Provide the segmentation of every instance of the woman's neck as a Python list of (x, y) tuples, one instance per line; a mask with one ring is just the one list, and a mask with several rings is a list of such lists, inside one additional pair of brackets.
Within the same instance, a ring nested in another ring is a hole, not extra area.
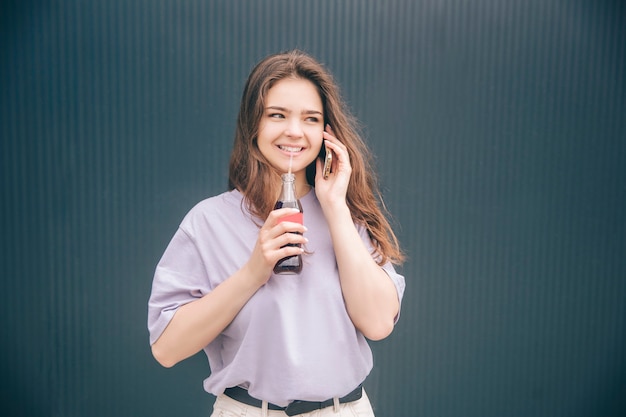
[(300, 186), (296, 185), (296, 194), (298, 199), (300, 199), (306, 195), (310, 191), (311, 187), (308, 183), (303, 184), (305, 185)]
[(296, 174), (295, 187), (296, 191), (296, 195), (298, 199), (302, 198), (305, 195), (310, 191), (311, 187), (308, 183), (306, 179), (306, 175), (303, 171), (301, 175)]

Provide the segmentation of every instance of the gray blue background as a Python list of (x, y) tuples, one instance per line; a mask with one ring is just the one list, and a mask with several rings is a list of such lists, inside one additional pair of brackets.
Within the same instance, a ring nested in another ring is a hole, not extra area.
[(402, 270), (408, 280), (401, 320), (390, 338), (373, 344), (376, 368), (365, 384), (379, 417), (590, 417), (626, 416), (626, 83), (626, 6), (621, 0), (458, 0), (178, 1), (148, 0), (38, 1), (3, 1), (0, 7), (0, 182), (1, 192), (0, 407), (4, 416), (84, 417), (89, 416), (208, 416), (212, 400), (200, 384), (210, 369), (200, 354), (170, 369), (163, 369), (151, 358), (146, 327), (146, 308), (153, 270), (182, 217), (197, 201), (226, 190), (228, 161), (241, 89), (252, 66), (266, 54), (297, 47), (312, 53), (333, 71), (375, 154), (385, 198), (409, 258)]

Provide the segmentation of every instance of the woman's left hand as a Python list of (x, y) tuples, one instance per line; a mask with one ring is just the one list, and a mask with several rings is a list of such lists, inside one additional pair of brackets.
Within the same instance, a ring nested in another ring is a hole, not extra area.
[(323, 135), (327, 150), (333, 153), (333, 158), (331, 166), (331, 173), (325, 180), (323, 177), (323, 162), (318, 158), (316, 162), (316, 167), (315, 188), (317, 197), (323, 207), (332, 207), (338, 205), (345, 205), (347, 189), (352, 171), (348, 152), (346, 146), (337, 139), (331, 127), (327, 125)]

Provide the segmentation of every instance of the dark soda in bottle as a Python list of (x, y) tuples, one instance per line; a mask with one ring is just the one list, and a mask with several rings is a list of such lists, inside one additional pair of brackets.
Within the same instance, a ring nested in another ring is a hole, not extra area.
[[(289, 174), (282, 174), (282, 186), (280, 196), (273, 209), (286, 208), (296, 208), (300, 212), (282, 217), (278, 222), (287, 221), (303, 224), (303, 220), (302, 207), (300, 201), (296, 198), (295, 185), (295, 174), (287, 173)], [(301, 272), (302, 268), (302, 256), (299, 254), (280, 259), (274, 267), (273, 272), (276, 274), (297, 274)], [(300, 244), (288, 244), (288, 246), (293, 246), (300, 247)]]

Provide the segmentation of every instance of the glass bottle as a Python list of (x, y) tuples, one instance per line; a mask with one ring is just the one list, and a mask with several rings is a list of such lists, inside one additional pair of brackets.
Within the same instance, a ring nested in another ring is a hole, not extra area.
[[(300, 213), (291, 214), (280, 218), (278, 222), (287, 221), (303, 224), (303, 216), (301, 202), (296, 198), (295, 183), (295, 175), (291, 173), (281, 175), (282, 182), (282, 186), (280, 195), (273, 209), (286, 208), (297, 208)], [(301, 272), (302, 268), (302, 256), (299, 254), (280, 259), (275, 265), (273, 271), (276, 274), (297, 274)], [(301, 244), (287, 244), (291, 246), (301, 247)]]

